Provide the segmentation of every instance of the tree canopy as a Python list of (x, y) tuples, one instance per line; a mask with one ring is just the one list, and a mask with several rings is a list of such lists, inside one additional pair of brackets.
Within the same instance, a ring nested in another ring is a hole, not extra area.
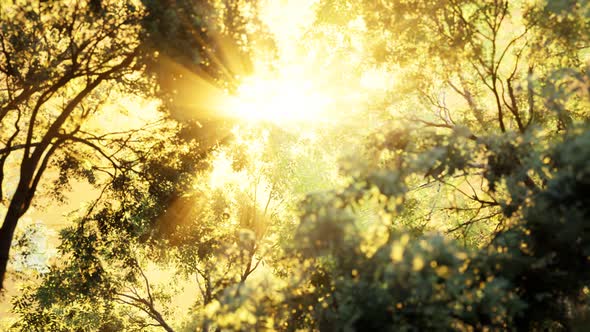
[[(590, 98), (590, 3), (586, 1), (341, 0), (269, 1), (227, 0), (91, 1), (18, 1), (0, 3), (0, 231), (0, 282), (15, 279), (19, 290), (9, 297), (13, 312), (0, 326), (17, 331), (420, 331), (424, 330), (495, 331), (585, 331), (590, 325), (590, 200), (590, 131), (588, 125)], [(32, 207), (68, 202), (66, 192), (81, 181), (92, 185), (86, 205), (68, 216), (68, 226), (60, 229), (56, 254), (43, 252), (44, 227), (23, 222)]]

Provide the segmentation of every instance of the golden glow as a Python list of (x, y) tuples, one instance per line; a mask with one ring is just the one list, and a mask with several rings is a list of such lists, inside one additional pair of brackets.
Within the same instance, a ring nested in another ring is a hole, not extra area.
[[(243, 79), (234, 96), (230, 97), (224, 113), (232, 117), (254, 122), (267, 121), (282, 125), (297, 122), (313, 120), (318, 121), (325, 117), (328, 106), (333, 102), (329, 92), (321, 87), (318, 75), (314, 73), (316, 68), (302, 52), (303, 48), (301, 42), (313, 24), (315, 6), (318, 0), (264, 0), (259, 3), (260, 17), (272, 35), (277, 47), (277, 58), (270, 63), (268, 58), (263, 54), (257, 59), (253, 59), (255, 68), (254, 75)], [(272, 67), (277, 69), (268, 69)]]
[(277, 123), (286, 123), (297, 121), (319, 119), (326, 108), (330, 103), (330, 98), (322, 93), (309, 81), (287, 78), (271, 79), (252, 77), (244, 81), (238, 89), (236, 97), (230, 101), (229, 110), (230, 114), (245, 120), (258, 121), (269, 121)]
[[(370, 62), (369, 50), (371, 45), (365, 22), (362, 17), (355, 18), (345, 27), (324, 26), (315, 24), (315, 12), (319, 0), (263, 0), (257, 3), (257, 12), (264, 26), (264, 33), (270, 33), (274, 42), (272, 50), (256, 42), (256, 37), (252, 37), (250, 63), (247, 70), (243, 68), (243, 59), (226, 39), (221, 38), (218, 42), (222, 59), (213, 58), (217, 65), (227, 69), (229, 86), (236, 87), (227, 90), (214, 85), (210, 81), (182, 68), (173, 67), (176, 72), (186, 75), (187, 91), (182, 91), (173, 97), (179, 113), (178, 118), (198, 116), (209, 118), (233, 118), (245, 122), (270, 122), (286, 129), (292, 124), (297, 125), (290, 129), (300, 130), (303, 123), (308, 130), (322, 130), (317, 125), (338, 125), (344, 122), (367, 126), (366, 119), (360, 119), (367, 110), (367, 104), (381, 100), (392, 87), (393, 83), (391, 68), (380, 67)], [(247, 2), (241, 10), (247, 15), (254, 15), (255, 9)], [(252, 25), (252, 34), (259, 30)]]
[(351, 115), (358, 114), (366, 108), (366, 103), (383, 97), (384, 92), (390, 89), (393, 84), (392, 74), (389, 69), (367, 63), (368, 37), (366, 31), (366, 25), (362, 17), (352, 20), (346, 28), (338, 29), (314, 25), (317, 0), (267, 0), (259, 3), (259, 10), (261, 18), (273, 36), (277, 48), (276, 58), (271, 60), (263, 54), (259, 54), (253, 59), (254, 73), (241, 81), (237, 91), (224, 102), (222, 114), (252, 122), (271, 122), (285, 127), (289, 124), (302, 123), (313, 128), (315, 124), (331, 123), (335, 124), (341, 121), (353, 121)]
[(380, 91), (378, 90), (386, 91), (392, 87), (394, 83), (394, 80), (392, 74), (381, 68), (372, 68), (365, 71), (362, 75), (360, 79), (360, 83), (361, 87), (371, 91)]
[(259, 10), (261, 19), (270, 30), (278, 44), (279, 50), (287, 54), (292, 52), (297, 40), (313, 23), (315, 6), (318, 0), (262, 0), (259, 5)]

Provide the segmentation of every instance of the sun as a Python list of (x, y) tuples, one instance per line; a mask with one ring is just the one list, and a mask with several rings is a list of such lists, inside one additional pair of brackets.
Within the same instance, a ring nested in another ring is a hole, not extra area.
[(251, 77), (244, 80), (230, 100), (228, 111), (230, 115), (246, 121), (259, 122), (271, 122), (282, 125), (296, 122), (311, 121), (320, 121), (331, 101), (329, 97), (321, 92), (310, 80), (292, 77), (267, 78), (259, 77)]
[[(392, 80), (389, 71), (366, 61), (369, 57), (364, 53), (369, 49), (364, 19), (359, 17), (346, 27), (339, 29), (315, 27), (315, 23), (318, 0), (263, 0), (258, 3), (260, 17), (274, 41), (272, 52), (264, 47), (253, 47), (248, 71), (237, 64), (232, 64), (228, 70), (231, 89), (210, 88), (208, 80), (194, 89), (200, 92), (191, 99), (191, 107), (211, 113), (215, 116), (253, 123), (271, 123), (297, 130), (302, 125), (313, 125), (314, 129), (323, 128), (340, 120), (350, 121), (350, 114), (359, 114), (365, 107), (366, 100), (383, 98), (391, 85)], [(238, 56), (226, 57), (238, 61)], [(345, 50), (348, 56), (341, 56)]]

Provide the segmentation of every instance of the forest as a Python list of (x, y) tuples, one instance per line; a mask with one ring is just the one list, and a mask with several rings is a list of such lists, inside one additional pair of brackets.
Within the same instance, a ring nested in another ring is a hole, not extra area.
[(590, 323), (590, 0), (0, 0), (0, 330), (5, 331), (474, 331), (589, 331)]

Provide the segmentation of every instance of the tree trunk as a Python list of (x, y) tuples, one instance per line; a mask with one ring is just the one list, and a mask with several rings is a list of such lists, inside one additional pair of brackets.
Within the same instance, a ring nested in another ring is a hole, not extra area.
[(15, 230), (19, 220), (26, 211), (23, 211), (25, 205), (23, 197), (17, 193), (15, 193), (16, 196), (12, 199), (0, 230), (0, 290), (4, 289), (4, 283), (9, 257), (10, 250)]

